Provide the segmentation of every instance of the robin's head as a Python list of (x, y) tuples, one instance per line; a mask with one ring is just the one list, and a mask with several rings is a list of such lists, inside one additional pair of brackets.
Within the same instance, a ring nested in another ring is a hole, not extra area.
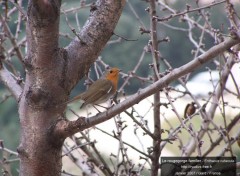
[(106, 73), (106, 79), (110, 80), (113, 84), (116, 89), (117, 87), (118, 82), (119, 72), (122, 71), (118, 68), (114, 67), (115, 68), (110, 68)]
[(106, 74), (106, 78), (111, 78), (109, 77), (115, 78), (113, 77), (118, 77), (119, 73), (121, 70), (115, 67), (114, 68), (110, 68), (107, 72)]

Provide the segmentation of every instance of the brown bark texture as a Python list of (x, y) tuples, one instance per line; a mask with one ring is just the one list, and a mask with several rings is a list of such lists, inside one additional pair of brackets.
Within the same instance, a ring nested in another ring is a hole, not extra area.
[(88, 20), (83, 28), (72, 42), (65, 48), (58, 48), (59, 23), (61, 0), (31, 0), (28, 2), (27, 19), (27, 47), (28, 45), (27, 55), (23, 61), (26, 72), (26, 78), (22, 93), (19, 102), (19, 110), (21, 131), (20, 138), (20, 143), (18, 150), (20, 161), (20, 176), (56, 176), (61, 174), (61, 149), (64, 139), (68, 136), (54, 132), (55, 125), (62, 116), (65, 106), (57, 106), (62, 102), (66, 101), (71, 90), (76, 84), (87, 72), (90, 66), (95, 60), (111, 36), (120, 16), (125, 3), (125, 0), (98, 0), (92, 9)]

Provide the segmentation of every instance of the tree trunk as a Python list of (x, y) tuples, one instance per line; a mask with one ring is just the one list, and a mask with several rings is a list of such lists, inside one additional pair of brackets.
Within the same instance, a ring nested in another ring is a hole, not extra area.
[[(56, 114), (51, 110), (46, 110), (42, 108), (40, 109), (35, 109), (29, 106), (25, 103), (22, 103), (20, 107), (21, 125), (21, 142), (18, 148), (18, 152), (20, 157), (20, 176), (38, 176), (53, 175), (55, 176), (60, 175), (62, 163), (61, 165), (61, 148), (63, 140), (57, 139), (51, 135), (51, 128), (55, 124), (53, 124)], [(22, 101), (25, 101), (24, 97)]]
[[(26, 77), (24, 89), (19, 104), (20, 125), (21, 127), (20, 144), (18, 148), (20, 159), (20, 176), (60, 175), (61, 169), (61, 145), (64, 140), (56, 139), (51, 134), (51, 127), (58, 117), (60, 112), (63, 112), (63, 108), (55, 108), (54, 106), (56, 102), (60, 102), (62, 98), (67, 98), (67, 94), (64, 90), (64, 86), (60, 84), (59, 71), (57, 68), (63, 68), (61, 60), (58, 56), (58, 41), (60, 4), (59, 0), (53, 1), (29, 1), (28, 7), (27, 36), (27, 41), (28, 47), (27, 56), (24, 61), (26, 72)], [(57, 144), (52, 142), (57, 142)]]
[(77, 83), (88, 71), (90, 66), (95, 60), (111, 36), (122, 12), (126, 0), (111, 1), (113, 0), (100, 0), (93, 4), (90, 10), (91, 14), (90, 17), (83, 28), (67, 48), (58, 48), (59, 24), (61, 0), (47, 0), (35, 1), (31, 0), (28, 2), (27, 19), (27, 26), (26, 30), (27, 36), (27, 55), (23, 61), (26, 72), (26, 78), (23, 90), (19, 100), (19, 110), (21, 134), (20, 135), (20, 143), (18, 150), (20, 161), (20, 176), (56, 176), (61, 175), (62, 159), (61, 155), (63, 142), (69, 134), (64, 131), (55, 130), (56, 125), (63, 116), (66, 105), (60, 105), (67, 100), (71, 90)]

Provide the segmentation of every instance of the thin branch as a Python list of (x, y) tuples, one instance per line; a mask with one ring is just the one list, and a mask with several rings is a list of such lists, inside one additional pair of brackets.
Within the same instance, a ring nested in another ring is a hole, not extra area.
[[(103, 168), (101, 169), (102, 171), (107, 176), (112, 175), (112, 172), (105, 160), (97, 148), (96, 149), (95, 142), (91, 142), (91, 143), (90, 147), (88, 148), (86, 146), (82, 148), (84, 152), (86, 152), (88, 155), (92, 160), (92, 162), (94, 162), (99, 168)], [(82, 137), (88, 142), (90, 142), (89, 136), (88, 138), (84, 133), (85, 132), (81, 132)], [(80, 141), (78, 140), (76, 140), (76, 136), (75, 138), (76, 144), (80, 143)], [(92, 150), (90, 150), (90, 148), (91, 147)], [(94, 152), (92, 152), (93, 149)]]
[(74, 150), (79, 149), (77, 148), (81, 148), (87, 145), (92, 145), (92, 142), (85, 142), (87, 143), (80, 144), (76, 146), (75, 146), (68, 150), (68, 152), (65, 152), (62, 156), (62, 157), (66, 156)]
[(134, 122), (135, 123), (148, 135), (154, 140), (155, 139), (155, 140), (159, 140), (159, 138), (156, 138), (157, 137), (153, 135), (149, 130), (144, 127), (144, 125), (137, 121), (132, 114), (133, 113), (129, 113), (129, 112), (125, 110), (124, 112), (131, 118)]
[(3, 84), (8, 88), (16, 100), (19, 101), (19, 99), (23, 90), (21, 86), (20, 85), (20, 84), (17, 79), (15, 79), (7, 69), (2, 66), (2, 68), (0, 68), (0, 79)]
[(121, 36), (118, 34), (117, 34), (114, 32), (113, 34), (118, 37), (126, 41), (137, 41), (139, 39), (129, 39), (125, 37)]
[(89, 176), (96, 176), (103, 175), (102, 171), (97, 167), (96, 166), (95, 164), (91, 162), (91, 160), (87, 154), (80, 148), (75, 149), (78, 151), (74, 156), (71, 152), (70, 153), (71, 149), (70, 146), (64, 145), (63, 149), (63, 153), (69, 153), (66, 155), (70, 157), (68, 158), (75, 164), (85, 173)]
[(130, 2), (131, 1), (127, 1), (127, 3), (130, 9), (136, 18), (137, 20), (140, 24), (143, 29), (147, 29), (146, 28), (143, 21), (142, 20), (139, 16), (137, 12), (135, 10)]
[(1, 146), (0, 145), (0, 150), (2, 150), (10, 154), (11, 155), (18, 156), (18, 153), (16, 152)]
[[(190, 22), (196, 27), (202, 30), (205, 30), (206, 34), (207, 33), (215, 39), (217, 41), (214, 43), (219, 43), (223, 40), (218, 39), (220, 38), (216, 36), (218, 35), (216, 34), (220, 34), (211, 28), (209, 29), (204, 29), (206, 28), (199, 23), (195, 23), (197, 22), (191, 18), (190, 19), (187, 15), (183, 15), (182, 17), (183, 19), (188, 21), (189, 22)], [(169, 11), (174, 14), (177, 14), (177, 11), (176, 11), (167, 5), (160, 1), (158, 1), (158, 3)], [(162, 23), (161, 21), (160, 19), (160, 23)], [(167, 18), (171, 19), (168, 17), (167, 17)]]
[(26, 11), (22, 8), (24, 7), (20, 7), (22, 6), (17, 3), (16, 4), (14, 0), (9, 0), (19, 11), (24, 17), (24, 18), (28, 18), (27, 17)]
[[(148, 158), (150, 157), (150, 156), (136, 148), (136, 147), (128, 143), (123, 141), (123, 143), (131, 148), (140, 154)], [(117, 135), (113, 135), (97, 127), (95, 127), (96, 129), (109, 136), (110, 136), (115, 139), (117, 140), (119, 139), (115, 136)]]
[(146, 51), (147, 50), (143, 49), (142, 53), (138, 61), (135, 65), (135, 66), (131, 72), (126, 76), (125, 77), (124, 83), (123, 81), (121, 88), (120, 86), (119, 91), (119, 92), (123, 91), (123, 88), (127, 85), (129, 81), (132, 77), (132, 74), (137, 73), (135, 72), (139, 69), (140, 65), (141, 65), (146, 53)]
[[(159, 158), (161, 154), (160, 146), (161, 138), (161, 130), (160, 109), (160, 96), (159, 92), (156, 91), (154, 95), (153, 96), (154, 100), (153, 105), (153, 134), (155, 137), (153, 140), (152, 146), (151, 159), (151, 176), (156, 176), (158, 175), (159, 167)], [(156, 19), (154, 18), (157, 16), (156, 1), (154, 0), (150, 0), (149, 3), (150, 26), (150, 34), (151, 40), (150, 45), (153, 63), (153, 81), (156, 82), (160, 79), (159, 71), (160, 67), (160, 62), (161, 54), (158, 49), (158, 24)]]
[[(200, 139), (203, 137), (207, 130), (207, 128), (210, 122), (212, 122), (212, 120), (214, 117), (215, 112), (217, 107), (218, 107), (218, 102), (223, 92), (228, 76), (232, 67), (234, 63), (234, 61), (233, 56), (229, 58), (224, 69), (221, 74), (221, 82), (218, 86), (214, 94), (213, 98), (213, 102), (208, 111), (205, 117), (204, 116), (205, 122), (204, 124), (203, 122), (202, 128), (205, 130), (201, 130), (198, 134), (198, 138)], [(186, 152), (183, 154), (186, 156), (190, 156), (194, 151), (196, 145), (194, 140), (191, 140), (186, 148)]]
[(78, 7), (67, 9), (66, 10), (62, 8), (61, 10), (62, 10), (66, 13), (71, 13), (80, 11), (81, 9), (90, 8), (92, 4), (88, 3), (90, 4), (79, 5), (81, 6)]
[(199, 11), (204, 9), (209, 8), (216, 5), (223, 3), (227, 2), (225, 1), (227, 0), (221, 0), (223, 1), (216, 2), (209, 5), (204, 6), (192, 9), (188, 9), (182, 12), (175, 13), (168, 16), (169, 17), (158, 18), (158, 21), (168, 21), (168, 20), (178, 16), (182, 16), (186, 14), (190, 14), (188, 13)]
[(10, 94), (8, 95), (3, 95), (2, 97), (2, 101), (1, 99), (0, 104), (4, 103), (7, 99), (8, 101), (8, 97), (9, 98), (13, 95)]
[[(225, 156), (225, 153), (229, 151), (229, 145), (232, 146), (237, 140), (240, 136), (240, 129), (238, 129), (237, 132), (233, 132), (235, 133), (233, 138), (232, 136), (232, 140), (227, 142), (223, 147), (221, 152), (219, 152), (218, 156)], [(234, 156), (233, 154), (232, 157)]]
[[(208, 150), (204, 152), (203, 157), (209, 156), (208, 155), (211, 151), (215, 149), (216, 145), (217, 147), (223, 139), (223, 138), (221, 134), (215, 141), (211, 143), (211, 146), (207, 149)], [(227, 127), (226, 129), (228, 133), (229, 133), (234, 126), (238, 123), (239, 123), (240, 118), (240, 114), (239, 114), (234, 117), (234, 118)]]
[(14, 48), (14, 49), (16, 52), (18, 58), (23, 64), (23, 60), (24, 58), (19, 46), (18, 45), (18, 44), (15, 37), (13, 35), (9, 27), (6, 22), (3, 18), (1, 14), (0, 16), (0, 21), (2, 22), (4, 29), (4, 30), (11, 42)]

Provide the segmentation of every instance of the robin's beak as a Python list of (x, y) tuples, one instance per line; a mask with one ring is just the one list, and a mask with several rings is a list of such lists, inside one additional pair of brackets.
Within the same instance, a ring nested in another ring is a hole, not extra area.
[(118, 68), (118, 72), (121, 72), (123, 70), (119, 69)]

